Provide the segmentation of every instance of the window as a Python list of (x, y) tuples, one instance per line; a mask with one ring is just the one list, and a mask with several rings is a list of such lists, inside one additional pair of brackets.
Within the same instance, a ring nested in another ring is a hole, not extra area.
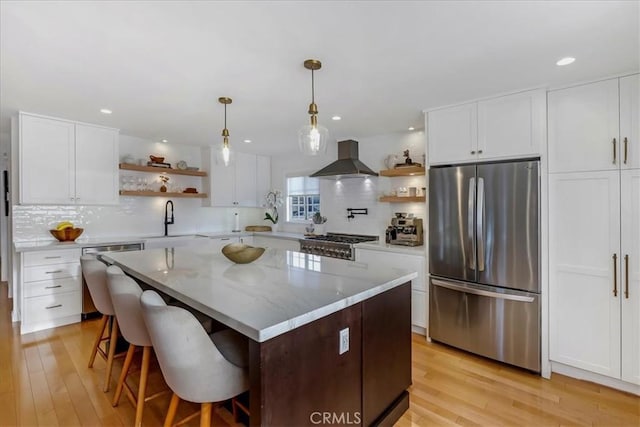
[(320, 212), (320, 202), (319, 179), (303, 176), (287, 177), (287, 221), (300, 222), (310, 220), (315, 212)]

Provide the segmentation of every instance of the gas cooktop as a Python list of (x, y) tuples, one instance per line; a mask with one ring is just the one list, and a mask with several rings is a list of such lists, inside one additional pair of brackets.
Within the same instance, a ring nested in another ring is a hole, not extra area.
[(327, 235), (323, 235), (310, 237), (305, 238), (309, 240), (322, 241), (342, 243), (353, 244), (369, 241), (374, 241), (378, 240), (378, 236), (356, 235), (351, 234), (331, 233), (327, 233)]
[(351, 260), (355, 260), (355, 251), (352, 246), (357, 243), (378, 240), (378, 236), (357, 235), (337, 233), (327, 233), (327, 235), (309, 237), (300, 240), (300, 251), (306, 253), (343, 259)]

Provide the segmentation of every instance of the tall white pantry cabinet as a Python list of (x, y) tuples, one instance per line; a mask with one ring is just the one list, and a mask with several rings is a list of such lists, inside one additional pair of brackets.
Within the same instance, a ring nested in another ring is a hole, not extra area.
[(640, 386), (640, 131), (638, 98), (639, 74), (548, 92), (549, 191), (550, 337), (550, 357), (553, 363), (579, 369)]

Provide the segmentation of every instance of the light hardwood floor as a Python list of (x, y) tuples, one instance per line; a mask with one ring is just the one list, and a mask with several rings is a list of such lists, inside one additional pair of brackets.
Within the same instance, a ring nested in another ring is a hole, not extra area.
[[(436, 344), (425, 343), (424, 337), (413, 335), (413, 384), (410, 389), (411, 407), (398, 422), (397, 426), (474, 425), (497, 426), (617, 425), (640, 426), (640, 397), (558, 375), (548, 381), (527, 372)], [(10, 304), (4, 282), (0, 287), (0, 426), (116, 426), (133, 424), (135, 411), (125, 398), (116, 409), (110, 403), (116, 378), (120, 371), (122, 359), (115, 361), (112, 389), (109, 393), (101, 392), (105, 362), (97, 357), (93, 370), (87, 367), (90, 348), (98, 326), (98, 320), (85, 322), (21, 336), (17, 327), (10, 322)], [(145, 404), (144, 425), (161, 426), (169, 401), (168, 395)], [(232, 418), (225, 409), (214, 412), (213, 424), (218, 425), (232, 424)], [(165, 387), (157, 365), (150, 377), (151, 392)], [(197, 409), (197, 405), (182, 403), (177, 416), (182, 418)], [(186, 425), (198, 425), (198, 418)]]

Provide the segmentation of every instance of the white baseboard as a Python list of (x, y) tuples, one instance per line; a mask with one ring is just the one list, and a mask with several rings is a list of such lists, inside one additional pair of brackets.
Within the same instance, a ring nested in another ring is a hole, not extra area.
[(552, 372), (568, 376), (574, 378), (588, 381), (640, 396), (640, 385), (630, 383), (620, 380), (580, 369), (560, 363), (551, 361), (551, 366)]
[(19, 322), (20, 320), (20, 313), (15, 309), (13, 309), (11, 313), (12, 322)]
[(412, 325), (412, 332), (426, 337), (426, 328), (420, 327), (421, 326)]
[(20, 333), (23, 334), (34, 332), (59, 326), (67, 325), (74, 323), (79, 323), (81, 320), (81, 314), (75, 314), (73, 315), (63, 317), (40, 322), (33, 324), (28, 324), (22, 323)]

